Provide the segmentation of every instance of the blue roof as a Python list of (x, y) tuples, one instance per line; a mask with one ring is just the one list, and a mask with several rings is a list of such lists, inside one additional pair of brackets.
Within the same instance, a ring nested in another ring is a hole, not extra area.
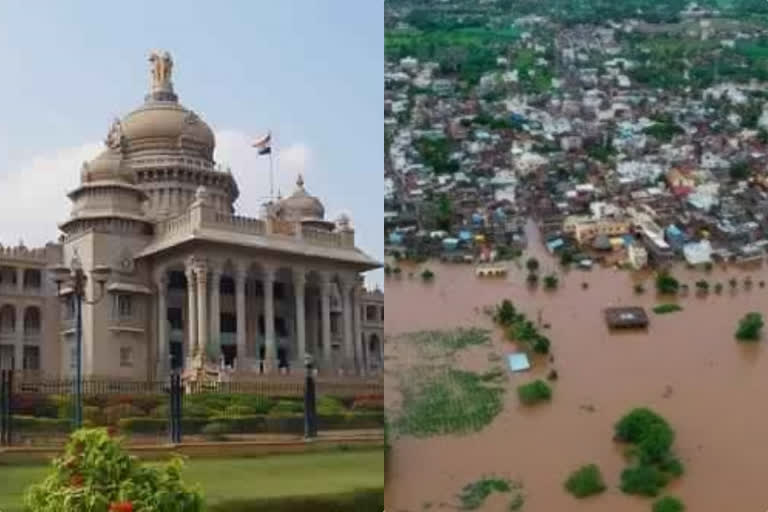
[(472, 234), (471, 232), (466, 230), (463, 230), (459, 232), (459, 238), (462, 240), (468, 240), (472, 239)]
[(391, 232), (389, 235), (389, 242), (393, 244), (397, 244), (402, 243), (403, 238), (402, 234), (395, 232)]

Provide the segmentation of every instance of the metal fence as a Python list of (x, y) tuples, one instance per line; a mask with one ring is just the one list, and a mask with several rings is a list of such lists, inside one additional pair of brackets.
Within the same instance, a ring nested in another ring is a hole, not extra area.
[[(180, 375), (173, 375), (163, 381), (139, 382), (96, 380), (83, 380), (82, 385), (83, 407), (83, 427), (109, 427), (133, 444), (174, 443), (185, 441), (263, 440), (284, 436), (311, 435), (328, 431), (357, 431), (384, 428), (382, 382), (345, 379), (323, 379), (276, 376), (245, 382), (213, 382), (183, 381)], [(3, 371), (0, 384), (0, 442), (4, 445), (22, 445), (37, 446), (63, 443), (74, 428), (74, 380), (26, 378), (11, 371)]]

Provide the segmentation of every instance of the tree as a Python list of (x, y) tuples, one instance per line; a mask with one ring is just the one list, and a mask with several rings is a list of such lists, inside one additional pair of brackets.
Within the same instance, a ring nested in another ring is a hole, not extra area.
[(513, 304), (508, 299), (504, 299), (501, 304), (497, 308), (495, 318), (496, 322), (505, 327), (511, 326), (514, 322), (516, 317), (516, 310)]
[(756, 312), (747, 313), (740, 321), (735, 336), (740, 341), (759, 341), (761, 334), (761, 330), (764, 324), (763, 318), (761, 314)]
[(556, 289), (559, 283), (558, 278), (555, 274), (548, 274), (544, 279), (544, 285), (546, 289)]
[(729, 169), (729, 174), (731, 178), (736, 181), (742, 180), (748, 177), (750, 172), (749, 165), (744, 161), (739, 161), (732, 164)]
[(656, 501), (653, 505), (652, 512), (684, 512), (685, 508), (684, 504), (679, 500), (671, 496), (666, 496)]
[(451, 229), (454, 213), (453, 205), (450, 199), (446, 194), (441, 194), (437, 201), (436, 222), (440, 230), (448, 231)]
[(530, 273), (534, 273), (538, 271), (540, 265), (538, 260), (534, 257), (530, 257), (526, 262), (526, 267)]
[(606, 489), (601, 472), (598, 466), (594, 464), (589, 464), (582, 467), (572, 473), (566, 481), (564, 485), (566, 489), (577, 498), (581, 498), (601, 493)]
[(700, 280), (695, 283), (696, 288), (702, 293), (706, 293), (709, 291), (710, 285), (708, 281), (704, 280)]
[(658, 292), (662, 294), (673, 294), (677, 293), (680, 287), (679, 281), (666, 272), (660, 272), (656, 278), (656, 287)]
[(430, 270), (425, 268), (421, 274), (421, 276), (423, 281), (430, 281), (434, 279), (434, 273)]

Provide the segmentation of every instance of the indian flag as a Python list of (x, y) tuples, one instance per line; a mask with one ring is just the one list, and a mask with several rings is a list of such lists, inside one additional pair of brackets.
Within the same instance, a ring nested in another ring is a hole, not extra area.
[(268, 134), (256, 140), (252, 145), (254, 147), (258, 149), (258, 154), (260, 155), (271, 154), (271, 132), (268, 132)]

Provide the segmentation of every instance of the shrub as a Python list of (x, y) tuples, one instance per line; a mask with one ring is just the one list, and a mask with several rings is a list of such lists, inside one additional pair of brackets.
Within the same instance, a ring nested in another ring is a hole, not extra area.
[(104, 425), (105, 420), (104, 416), (102, 412), (98, 407), (92, 406), (84, 406), (82, 410), (83, 420), (85, 422), (87, 422), (95, 426), (100, 425), (98, 426)]
[(702, 293), (705, 293), (709, 291), (710, 285), (708, 281), (704, 280), (700, 280), (695, 283), (696, 288)]
[(666, 496), (654, 502), (652, 510), (654, 512), (684, 512), (685, 508), (684, 504), (679, 500), (671, 496)]
[(639, 283), (637, 284), (635, 284), (633, 288), (635, 293), (638, 294), (643, 294), (645, 291), (643, 284)]
[(432, 271), (428, 269), (424, 269), (421, 275), (422, 280), (426, 281), (430, 281), (434, 279), (435, 275)]
[(598, 466), (594, 464), (590, 464), (581, 467), (570, 475), (564, 484), (566, 489), (574, 496), (580, 498), (589, 496), (603, 492), (606, 488), (600, 471)]
[[(106, 424), (111, 425), (116, 425), (121, 418), (128, 417), (140, 417), (145, 415), (145, 411), (133, 405), (126, 403), (108, 406), (103, 411)], [(167, 408), (165, 417), (167, 417)]]
[(303, 413), (304, 409), (304, 405), (303, 402), (295, 400), (280, 400), (271, 408), (270, 414), (300, 413)]
[(208, 418), (211, 414), (211, 410), (208, 408), (200, 404), (190, 403), (184, 403), (182, 406), (182, 417)]
[(554, 274), (549, 274), (551, 275), (547, 275), (544, 279), (544, 285), (546, 289), (551, 289), (549, 290), (556, 289), (558, 286), (559, 282), (558, 277)]
[(157, 407), (150, 412), (149, 416), (153, 418), (169, 418), (169, 408), (167, 404), (161, 405)]
[(384, 410), (384, 402), (383, 397), (379, 398), (363, 398), (355, 399), (352, 405), (352, 411), (379, 411)]
[(527, 281), (530, 285), (536, 285), (538, 282), (539, 276), (535, 273), (532, 272), (528, 274), (527, 279), (526, 277)]
[(35, 417), (18, 415), (14, 415), (12, 419), (13, 423), (13, 431), (24, 433), (30, 432), (39, 433), (69, 433), (72, 427), (70, 418), (58, 419), (60, 418)]
[(58, 418), (58, 404), (48, 396), (35, 393), (17, 393), (13, 395), (13, 403), (12, 405), (14, 414), (39, 417)]
[(534, 273), (538, 271), (540, 264), (539, 266), (539, 261), (534, 257), (530, 257), (526, 262), (526, 267), (530, 273)]
[(721, 294), (723, 290), (723, 284), (721, 283), (716, 283), (714, 287), (714, 290), (716, 294)]
[(634, 494), (655, 497), (668, 482), (667, 477), (660, 470), (653, 466), (649, 465), (638, 465), (638, 466), (627, 468), (621, 473), (621, 490), (628, 494)]
[(228, 416), (247, 416), (256, 414), (256, 408), (245, 405), (240, 405), (234, 404), (226, 407), (224, 414)]
[(547, 401), (551, 399), (551, 388), (547, 383), (539, 379), (527, 384), (520, 385), (517, 389), (519, 398), (522, 403), (526, 405), (532, 405), (543, 401)]
[(735, 336), (740, 341), (756, 341), (760, 339), (761, 331), (764, 323), (762, 315), (760, 313), (752, 312), (746, 314), (740, 321)]
[(505, 298), (501, 303), (501, 304), (497, 306), (494, 318), (496, 322), (502, 326), (508, 327), (514, 323), (516, 318), (516, 310), (512, 302)]
[(211, 441), (225, 441), (227, 438), (225, 434), (229, 431), (228, 427), (225, 423), (221, 422), (213, 422), (204, 426), (200, 431), (204, 438)]
[(509, 493), (513, 489), (510, 480), (493, 477), (482, 479), (464, 486), (458, 497), (461, 503), (460, 510), (473, 510), (480, 509), (484, 504), (487, 498), (493, 493)]
[(548, 354), (550, 349), (551, 343), (547, 337), (543, 336), (537, 336), (533, 344), (533, 348), (534, 352), (541, 354)]
[(656, 287), (658, 292), (662, 294), (673, 294), (677, 293), (680, 287), (679, 281), (666, 272), (660, 272), (656, 278)]
[(680, 311), (683, 309), (680, 305), (672, 303), (666, 304), (659, 304), (653, 308), (654, 313), (659, 314), (665, 314)]
[(346, 411), (340, 399), (326, 395), (323, 395), (317, 398), (316, 406), (317, 414), (320, 415), (327, 415), (342, 414)]
[(644, 439), (653, 425), (661, 424), (668, 427), (666, 420), (651, 410), (646, 408), (636, 408), (621, 418), (615, 426), (615, 431), (616, 437), (619, 441), (631, 443), (639, 443)]
[(132, 504), (132, 510), (139, 512), (162, 511), (203, 512), (205, 504), (198, 489), (190, 489), (181, 482), (182, 461), (176, 458), (162, 468), (144, 466), (135, 458), (125, 454), (119, 441), (109, 437), (105, 429), (84, 429), (73, 433), (63, 455), (54, 459), (51, 471), (42, 483), (30, 487), (23, 498), (25, 507), (36, 512), (45, 512), (106, 510), (109, 505), (119, 502)]

